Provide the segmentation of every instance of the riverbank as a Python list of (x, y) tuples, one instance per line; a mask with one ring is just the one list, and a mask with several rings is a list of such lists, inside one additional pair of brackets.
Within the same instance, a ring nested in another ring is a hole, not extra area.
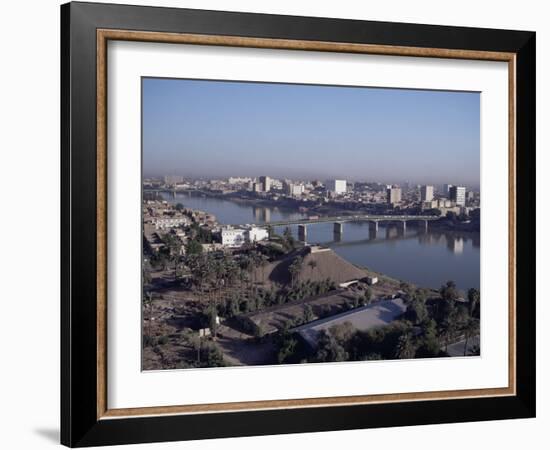
[[(308, 225), (306, 239), (309, 244), (319, 243), (330, 247), (340, 256), (358, 266), (367, 266), (378, 272), (386, 273), (398, 279), (406, 280), (420, 286), (425, 286), (438, 289), (443, 281), (453, 279), (463, 291), (472, 287), (479, 288), (480, 266), (480, 232), (454, 230), (447, 227), (432, 227), (431, 221), (426, 231), (421, 222), (410, 221), (405, 230), (394, 224), (380, 222), (378, 230), (374, 230), (367, 222), (349, 222), (344, 225), (343, 234), (334, 235), (332, 222)], [(180, 203), (192, 209), (207, 211), (215, 215), (220, 224), (264, 223), (299, 219), (315, 213), (301, 212), (296, 208), (260, 206), (258, 202), (252, 202), (247, 199), (238, 202), (231, 198), (183, 193), (173, 195), (165, 193), (161, 196), (172, 203)], [(291, 231), (295, 239), (299, 239), (297, 226), (291, 225)], [(283, 234), (284, 226), (274, 230), (279, 234)]]

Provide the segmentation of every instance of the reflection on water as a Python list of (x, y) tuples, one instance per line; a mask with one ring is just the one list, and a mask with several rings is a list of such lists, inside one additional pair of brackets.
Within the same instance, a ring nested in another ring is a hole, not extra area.
[[(383, 223), (349, 222), (343, 224), (342, 233), (334, 233), (334, 223), (307, 224), (306, 239), (308, 243), (320, 243), (330, 247), (341, 256), (354, 264), (367, 267), (394, 277), (427, 287), (437, 288), (447, 280), (454, 280), (459, 288), (466, 289), (471, 287), (480, 288), (480, 233), (459, 233), (426, 229), (422, 224), (408, 223), (405, 229), (400, 225)], [(299, 212), (277, 208), (253, 206), (249, 204), (201, 196), (193, 196), (179, 193), (175, 196), (165, 195), (165, 199), (172, 202), (179, 202), (190, 208), (203, 210), (214, 214), (219, 222), (229, 224), (266, 222), (302, 218), (307, 216)], [(298, 225), (290, 227), (294, 236), (299, 239)], [(285, 227), (275, 227), (276, 233), (282, 233)]]

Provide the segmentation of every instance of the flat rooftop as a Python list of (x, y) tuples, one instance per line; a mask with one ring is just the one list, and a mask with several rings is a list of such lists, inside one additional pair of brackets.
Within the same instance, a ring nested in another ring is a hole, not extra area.
[(400, 297), (395, 299), (378, 301), (370, 305), (359, 307), (339, 314), (314, 321), (295, 328), (292, 331), (299, 333), (309, 345), (316, 348), (318, 336), (321, 331), (328, 330), (333, 326), (349, 322), (356, 330), (365, 331), (389, 324), (406, 311), (406, 306), (404, 302)]

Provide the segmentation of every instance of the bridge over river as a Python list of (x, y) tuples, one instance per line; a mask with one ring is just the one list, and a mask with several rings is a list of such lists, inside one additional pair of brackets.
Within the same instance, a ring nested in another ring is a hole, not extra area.
[(334, 233), (339, 235), (343, 234), (344, 223), (349, 222), (368, 222), (372, 230), (376, 233), (380, 222), (391, 223), (397, 223), (401, 228), (404, 233), (407, 222), (421, 222), (427, 230), (429, 222), (440, 218), (436, 216), (420, 215), (345, 215), (343, 216), (324, 216), (285, 220), (248, 224), (233, 224), (234, 227), (252, 226), (261, 228), (274, 227), (297, 225), (299, 238), (300, 240), (305, 241), (307, 236), (307, 226), (311, 225), (334, 222)]

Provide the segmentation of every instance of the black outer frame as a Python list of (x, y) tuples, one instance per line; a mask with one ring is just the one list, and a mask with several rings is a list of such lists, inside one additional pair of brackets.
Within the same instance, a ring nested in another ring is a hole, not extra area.
[[(73, 447), (321, 431), (534, 417), (536, 408), (535, 389), (535, 52), (535, 33), (531, 32), (258, 14), (73, 2), (61, 6), (61, 311), (61, 444)], [(516, 124), (516, 189), (518, 202), (516, 206), (517, 264), (517, 323), (516, 396), (289, 409), (108, 419), (97, 420), (97, 318), (96, 148), (96, 32), (100, 28), (238, 36), (506, 52), (516, 53)]]

